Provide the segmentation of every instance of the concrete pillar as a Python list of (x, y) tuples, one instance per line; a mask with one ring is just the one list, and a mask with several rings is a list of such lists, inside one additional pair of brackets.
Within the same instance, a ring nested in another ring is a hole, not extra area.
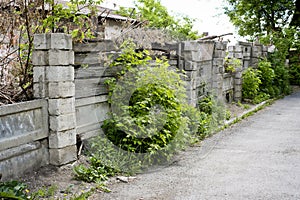
[(198, 102), (198, 98), (197, 89), (200, 81), (197, 81), (198, 76), (197, 76), (200, 69), (199, 63), (201, 60), (200, 44), (196, 41), (183, 41), (181, 45), (181, 56), (182, 54), (184, 64), (183, 69), (187, 72), (186, 75), (186, 90), (189, 104), (195, 107), (197, 107), (196, 106)]
[(243, 72), (241, 68), (237, 68), (236, 73), (235, 71), (234, 82), (234, 89), (233, 98), (235, 102), (239, 102), (240, 101), (241, 103), (242, 99), (242, 72)]
[(224, 65), (224, 60), (226, 56), (226, 49), (227, 43), (217, 42), (216, 42), (214, 50), (213, 59), (212, 79), (212, 87), (213, 91), (217, 97), (219, 99), (217, 100), (223, 101), (223, 77), (225, 72)]
[(73, 161), (77, 159), (76, 136), (75, 95), (74, 72), (74, 53), (72, 49), (72, 40), (71, 36), (63, 33), (54, 33), (50, 34), (38, 34), (34, 36), (34, 49), (32, 59), (33, 64), (34, 88), (34, 98), (44, 98), (48, 100), (49, 128), (49, 142), (50, 164), (59, 166)]

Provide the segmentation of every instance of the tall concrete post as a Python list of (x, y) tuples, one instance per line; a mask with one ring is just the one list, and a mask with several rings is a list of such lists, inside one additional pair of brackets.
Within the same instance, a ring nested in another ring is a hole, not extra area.
[(187, 76), (186, 79), (186, 89), (187, 93), (188, 101), (190, 105), (196, 107), (196, 106), (198, 102), (198, 89), (201, 84), (201, 80), (199, 76), (197, 74), (199, 73), (200, 67), (201, 55), (200, 48), (200, 44), (196, 41), (185, 41), (181, 43), (181, 54), (184, 60), (183, 61), (183, 68), (185, 71)]
[(213, 55), (213, 59), (212, 82), (212, 87), (213, 91), (218, 99), (219, 100), (222, 102), (223, 100), (223, 83), (225, 70), (224, 65), (224, 60), (226, 55), (226, 51), (227, 43), (217, 42), (216, 41)]
[(75, 103), (74, 66), (74, 53), (72, 49), (72, 40), (71, 36), (63, 33), (55, 33), (51, 34), (38, 34), (34, 36), (34, 49), (32, 59), (33, 64), (34, 88), (34, 98), (44, 98), (48, 100), (49, 128), (49, 142), (50, 164), (59, 166), (70, 162), (76, 160), (77, 156), (76, 139), (76, 126)]

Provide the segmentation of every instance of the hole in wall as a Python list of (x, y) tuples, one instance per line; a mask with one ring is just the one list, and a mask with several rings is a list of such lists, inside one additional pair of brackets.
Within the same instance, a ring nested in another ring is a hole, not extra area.
[(232, 101), (232, 97), (231, 92), (227, 92), (225, 95), (226, 101), (227, 103), (231, 103)]
[(83, 142), (80, 136), (78, 135), (76, 135), (76, 142), (77, 152), (77, 156), (80, 156), (83, 149)]

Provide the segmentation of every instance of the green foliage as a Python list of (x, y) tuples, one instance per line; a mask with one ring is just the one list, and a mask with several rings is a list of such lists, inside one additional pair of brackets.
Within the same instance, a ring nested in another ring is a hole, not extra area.
[(193, 119), (198, 115), (196, 111), (186, 104), (186, 95), (183, 81), (181, 79), (179, 73), (170, 69), (167, 61), (163, 59), (158, 59), (152, 60), (147, 51), (136, 51), (136, 45), (127, 41), (122, 46), (122, 53), (111, 63), (110, 67), (118, 68), (118, 72), (114, 78), (106, 81), (109, 88), (109, 101), (113, 111), (108, 119), (103, 122), (102, 128), (104, 133), (91, 141), (91, 158), (89, 167), (81, 166), (74, 168), (77, 178), (90, 182), (93, 181), (102, 181), (116, 173), (127, 173), (132, 174), (140, 171), (150, 165), (168, 162), (178, 150), (183, 149), (192, 139), (191, 131), (197, 129), (197, 119)]
[(87, 167), (83, 165), (79, 165), (75, 167), (74, 168), (75, 176), (78, 180), (82, 180), (86, 182), (97, 182), (99, 183), (108, 179), (109, 176), (112, 176), (119, 172), (118, 171), (116, 168), (110, 167), (107, 163), (105, 164), (99, 159), (93, 156), (91, 156), (90, 159), (90, 166), (92, 167)]
[(243, 76), (242, 93), (243, 99), (253, 99), (257, 96), (259, 92), (259, 88), (261, 84), (261, 81), (259, 77), (260, 75), (260, 71), (254, 69), (250, 67), (251, 68), (249, 68), (243, 72)]
[(161, 4), (160, 0), (136, 0), (135, 5), (136, 9), (130, 9), (122, 7), (120, 9), (117, 13), (122, 15), (127, 16), (138, 19), (142, 21), (147, 21), (148, 27), (154, 28), (165, 29), (169, 31), (174, 36), (178, 38), (185, 39), (191, 39), (193, 40), (199, 38), (198, 32), (193, 30), (193, 24), (195, 20), (190, 18), (187, 16), (179, 16), (175, 17), (170, 15), (166, 7)]
[(298, 63), (294, 63), (290, 64), (289, 69), (290, 83), (293, 85), (300, 85), (300, 62)]
[[(133, 94), (128, 106), (129, 114), (128, 116), (121, 116), (121, 118), (114, 116), (114, 120), (104, 123), (103, 128), (106, 133), (108, 138), (116, 145), (127, 151), (136, 152), (145, 152), (153, 150), (155, 151), (168, 145), (175, 136), (181, 124), (181, 108), (173, 91), (168, 88), (164, 85), (152, 84), (148, 84), (137, 89)], [(161, 114), (166, 118), (166, 123), (161, 130), (156, 130), (157, 132), (153, 135), (152, 129), (148, 129), (149, 126), (157, 124), (157, 114), (155, 111), (151, 113), (151, 109), (156, 105), (160, 105), (165, 109), (165, 113)], [(146, 138), (140, 137), (139, 133), (148, 137)], [(112, 130), (112, 126), (118, 128)], [(139, 127), (136, 131), (136, 125)], [(139, 128), (144, 127), (146, 128)]]
[(70, 200), (85, 200), (89, 198), (87, 197), (89, 197), (95, 192), (95, 188), (91, 188), (90, 190), (82, 193), (77, 196), (71, 197)]
[(272, 70), (271, 62), (270, 62), (265, 59), (265, 60), (260, 61), (258, 65), (259, 75), (259, 77), (261, 81), (261, 83), (259, 87), (261, 92), (268, 94), (272, 97), (274, 97), (278, 95), (279, 94), (276, 94), (274, 90), (274, 86), (275, 72), (273, 68)]
[(235, 71), (239, 68), (242, 68), (242, 64), (240, 59), (235, 58), (231, 58), (225, 57), (224, 68), (225, 68), (225, 72), (230, 73), (237, 72)]
[[(114, 85), (112, 93), (117, 94), (122, 96), (112, 96), (114, 102), (120, 110), (118, 110), (117, 114), (113, 113), (111, 119), (105, 121), (102, 127), (105, 131), (106, 135), (115, 145), (120, 147), (126, 151), (134, 152), (138, 153), (153, 152), (166, 147), (180, 130), (180, 126), (185, 125), (185, 120), (181, 114), (185, 96), (183, 84), (178, 73), (169, 70), (167, 61), (156, 59), (155, 64), (150, 67), (148, 60), (149, 56), (145, 56), (146, 61), (140, 61), (141, 58), (139, 53), (132, 53), (132, 50), (130, 54), (125, 53), (127, 57), (123, 56), (112, 64), (116, 66), (122, 65), (132, 77), (123, 78), (121, 84)], [(118, 99), (119, 98), (123, 99), (122, 93), (124, 89), (127, 90), (134, 84), (136, 89), (132, 95), (128, 103)], [(162, 128), (159, 124), (164, 122)], [(143, 52), (144, 56), (148, 52)]]
[[(9, 91), (10, 97), (6, 98), (11, 102), (15, 101), (28, 100), (32, 99), (33, 73), (31, 57), (33, 49), (33, 35), (38, 33), (59, 32), (63, 32), (71, 34), (75, 40), (81, 41), (85, 38), (93, 37), (91, 29), (95, 30), (94, 25), (91, 19), (95, 14), (96, 5), (103, 1), (99, 0), (94, 1), (90, 0), (71, 0), (64, 6), (51, 0), (27, 0), (25, 1), (17, 0), (9, 3), (0, 2), (0, 7), (1, 11), (0, 16), (0, 34), (2, 38), (0, 41), (0, 46), (7, 46), (7, 51), (2, 60), (0, 58), (0, 69), (9, 69), (9, 76), (14, 78), (13, 79), (10, 84), (8, 80), (4, 80), (5, 88), (1, 85), (0, 87)], [(80, 14), (80, 10), (89, 8), (90, 14), (86, 15)], [(3, 42), (7, 40), (9, 44)]]
[(40, 188), (36, 191), (30, 194), (31, 195), (27, 198), (33, 200), (44, 198), (50, 198), (54, 196), (58, 189), (59, 188), (55, 185), (51, 185), (50, 187), (45, 187), (45, 186)]
[(250, 1), (246, 0), (226, 0), (230, 4), (225, 7), (225, 13), (229, 16), (232, 23), (239, 28), (239, 34), (242, 36), (254, 36), (252, 37), (268, 34), (279, 31), (283, 28), (288, 26), (290, 22), (290, 16), (293, 15), (296, 8), (295, 5), (295, 1), (287, 0), (268, 1), (254, 0)]
[(289, 94), (290, 92), (289, 79), (288, 70), (280, 61), (280, 59), (274, 59), (272, 63), (266, 59), (262, 59), (258, 64), (258, 68), (256, 69), (252, 68), (248, 68), (243, 74), (243, 80), (242, 91), (243, 99), (251, 100), (254, 103), (259, 103), (272, 97), (276, 97), (283, 94)]
[(10, 199), (23, 200), (27, 199), (27, 195), (25, 191), (26, 187), (26, 185), (17, 181), (10, 181), (8, 182), (0, 182), (0, 199)]
[[(259, 69), (249, 68), (245, 71), (244, 70), (243, 74), (242, 95), (243, 99), (251, 102), (255, 104), (259, 103), (270, 98), (270, 94), (275, 95), (273, 87), (271, 84), (273, 81), (274, 76), (274, 72), (270, 67), (270, 63), (266, 61), (263, 61), (259, 63)], [(264, 71), (260, 71), (260, 70), (260, 69)], [(262, 73), (265, 72), (265, 74)], [(261, 81), (263, 80), (264, 82)]]
[[(226, 117), (226, 111), (225, 110), (223, 106), (217, 101), (213, 95), (207, 95), (198, 102), (198, 109), (200, 113), (199, 123), (198, 130), (198, 134), (201, 140), (202, 139), (203, 139), (211, 134), (218, 129), (218, 128), (223, 122)], [(228, 113), (227, 113), (228, 116), (230, 114)]]
[(298, 72), (297, 65), (292, 65), (291, 68), (290, 75), (285, 65), (286, 58), (288, 57), (290, 48), (294, 48), (299, 50), (300, 45), (299, 34), (300, 25), (299, 21), (300, 7), (300, 0), (288, 0), (266, 1), (255, 0), (251, 1), (245, 0), (227, 0), (229, 6), (225, 7), (225, 12), (230, 18), (234, 25), (239, 28), (239, 34), (243, 36), (250, 36), (252, 40), (257, 38), (262, 43), (266, 45), (274, 44), (276, 48), (275, 51), (270, 58), (275, 75), (273, 84), (277, 87), (265, 87), (266, 93), (275, 96), (279, 94), (287, 94), (290, 92), (289, 83), (289, 78), (293, 84), (298, 81)]
[(227, 120), (231, 119), (231, 112), (228, 110), (226, 110), (225, 113), (225, 119)]
[[(102, 0), (96, 0), (92, 1), (88, 0), (72, 0), (67, 3), (67, 7), (61, 4), (53, 3), (53, 0), (45, 0), (45, 2), (51, 5), (51, 15), (47, 15), (47, 17), (42, 20), (42, 24), (41, 28), (46, 32), (53, 32), (58, 30), (62, 31), (66, 33), (70, 33), (74, 39), (81, 41), (85, 38), (94, 37), (90, 29), (97, 25), (92, 24), (91, 17), (95, 14), (96, 10), (96, 6), (101, 4)], [(88, 14), (80, 14), (81, 10), (88, 8), (91, 12)]]

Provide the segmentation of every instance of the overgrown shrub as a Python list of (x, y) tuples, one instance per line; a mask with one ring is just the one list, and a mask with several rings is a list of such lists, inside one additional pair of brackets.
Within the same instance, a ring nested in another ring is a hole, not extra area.
[(248, 69), (244, 71), (242, 76), (243, 80), (242, 89), (242, 95), (243, 99), (248, 99), (252, 100), (253, 99), (257, 96), (259, 92), (259, 88), (261, 84), (260, 75), (260, 71), (257, 70), (253, 68), (249, 67)]
[(248, 100), (256, 104), (268, 99), (271, 97), (276, 97), (280, 95), (285, 95), (290, 93), (289, 74), (288, 70), (285, 66), (280, 59), (276, 59), (273, 54), (269, 61), (266, 59), (261, 60), (258, 64), (257, 70), (251, 67), (246, 70), (243, 74), (242, 95), (244, 100)]
[[(193, 136), (192, 131), (196, 132), (198, 120), (193, 118), (198, 116), (196, 111), (187, 104), (185, 87), (180, 75), (176, 70), (170, 68), (167, 61), (163, 59), (158, 59), (152, 60), (147, 51), (136, 51), (136, 45), (127, 41), (121, 46), (122, 52), (118, 58), (111, 63), (110, 67), (118, 67), (119, 71), (115, 77), (106, 81), (109, 88), (109, 100), (112, 111), (109, 119), (105, 120), (102, 126), (104, 133), (92, 140), (90, 149), (91, 155), (90, 166), (86, 167), (80, 166), (75, 168), (77, 177), (86, 181), (99, 181), (103, 180), (114, 173), (135, 173), (150, 165), (168, 162), (177, 151), (186, 147), (192, 140)], [(108, 168), (109, 172), (105, 172)]]
[(222, 124), (225, 119), (225, 117), (226, 113), (223, 105), (219, 102), (216, 99), (213, 95), (207, 95), (198, 102), (198, 109), (200, 113), (198, 130), (198, 134), (201, 140), (202, 139), (203, 139), (211, 134), (218, 129), (218, 127)]
[(274, 90), (274, 86), (275, 72), (272, 68), (272, 66), (271, 62), (270, 62), (265, 59), (263, 60), (262, 60), (258, 63), (259, 77), (261, 81), (261, 83), (259, 86), (260, 92), (270, 95), (272, 97), (276, 96), (277, 95)]
[(299, 57), (300, 53), (300, 49), (294, 52), (290, 52), (290, 56), (289, 63), (290, 63), (289, 67), (290, 83), (293, 85), (300, 85), (300, 61)]
[(289, 71), (285, 64), (282, 60), (277, 59), (274, 54), (271, 58), (272, 67), (273, 67), (275, 73), (274, 82), (273, 81), (276, 96), (281, 95), (285, 95), (290, 94), (291, 91), (289, 79)]
[(293, 85), (300, 85), (300, 63), (294, 63), (290, 65), (289, 71), (290, 79), (290, 83)]

